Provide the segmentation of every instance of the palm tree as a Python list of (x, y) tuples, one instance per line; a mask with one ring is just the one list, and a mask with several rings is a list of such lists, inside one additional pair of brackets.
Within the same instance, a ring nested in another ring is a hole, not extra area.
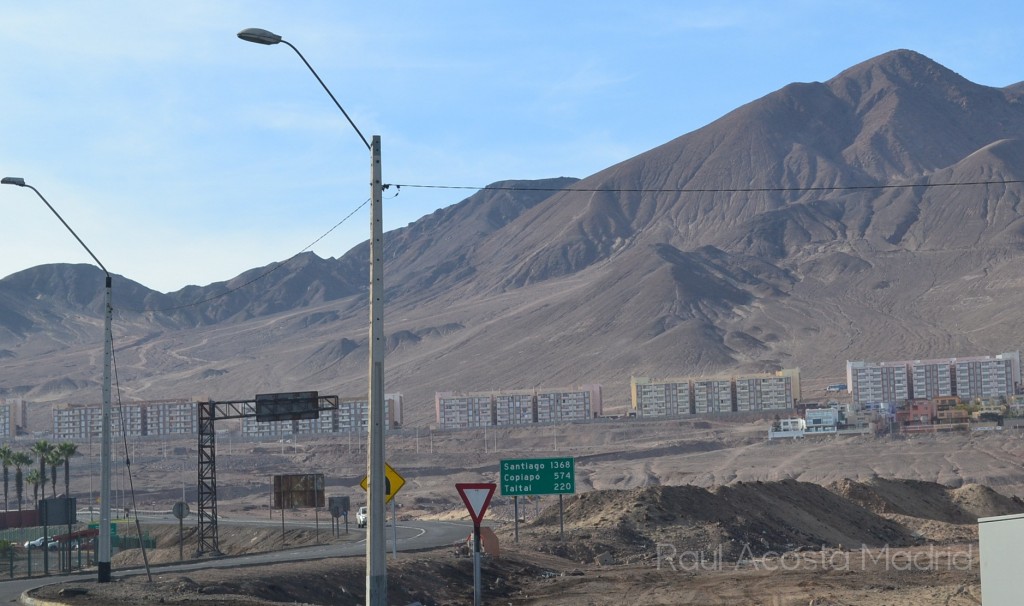
[[(57, 449), (55, 444), (48, 453), (45, 460), (50, 467), (50, 479), (52, 494), (54, 498), (56, 497), (57, 467), (63, 463), (63, 458)], [(45, 484), (46, 476), (42, 478), (44, 486), (44, 498), (45, 496)]]
[(33, 460), (27, 453), (21, 452), (16, 452), (12, 458), (12, 463), (16, 466), (15, 484), (18, 506), (18, 511), (21, 511), (24, 491), (24, 476), (22, 468), (32, 464)]
[(46, 459), (49, 453), (53, 450), (54, 446), (45, 440), (40, 440), (31, 447), (31, 451), (39, 457), (39, 475), (44, 483), (45, 487), (46, 471)]
[[(77, 445), (72, 442), (62, 442), (57, 445), (56, 451), (60, 454), (64, 467), (65, 496), (70, 498), (70, 458), (77, 453)], [(3, 451), (0, 451), (1, 456)]]
[(25, 475), (25, 479), (33, 488), (33, 495), (37, 508), (39, 504), (39, 488), (41, 482), (43, 484), (44, 498), (45, 496), (45, 480), (40, 477), (38, 470), (32, 469)]
[(2, 464), (3, 472), (4, 496), (4, 505), (5, 511), (8, 510), (9, 500), (9, 469), (12, 464), (12, 458), (14, 454), (9, 445), (0, 446), (0, 464)]

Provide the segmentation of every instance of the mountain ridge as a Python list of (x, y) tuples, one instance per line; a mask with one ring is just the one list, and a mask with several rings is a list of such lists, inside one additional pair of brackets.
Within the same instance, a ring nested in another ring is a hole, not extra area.
[[(387, 389), (408, 394), (413, 422), (430, 421), (433, 391), (469, 391), (602, 382), (611, 408), (627, 405), (629, 375), (682, 376), (775, 370), (799, 365), (812, 383), (840, 377), (845, 359), (897, 359), (993, 353), (1018, 349), (1024, 334), (1013, 302), (1023, 242), (1021, 166), (1024, 158), (1024, 82), (1002, 88), (979, 85), (911, 50), (898, 50), (864, 61), (823, 82), (793, 83), (737, 108), (709, 124), (581, 179), (500, 182), (385, 235), (385, 331), (388, 336)], [(331, 260), (307, 253), (210, 285), (161, 294), (118, 276), (114, 286), (115, 331), (128, 394), (145, 399), (201, 394), (234, 399), (250, 393), (307, 389), (353, 394), (365, 393), (368, 249), (366, 242)], [(60, 265), (29, 269), (0, 280), (0, 347), (8, 373), (0, 382), (0, 394), (46, 399), (94, 399), (101, 280), (97, 268)], [(59, 352), (61, 371), (40, 361)]]

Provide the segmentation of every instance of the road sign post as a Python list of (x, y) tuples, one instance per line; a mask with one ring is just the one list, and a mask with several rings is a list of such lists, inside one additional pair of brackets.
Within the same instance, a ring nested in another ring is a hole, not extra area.
[[(393, 498), (405, 484), (405, 479), (387, 463), (385, 463), (385, 503), (390, 503)], [(368, 477), (364, 475), (360, 483), (361, 488), (366, 492), (368, 485)]]
[(548, 458), (501, 460), (500, 465), (501, 496), (513, 496), (515, 502), (514, 521), (514, 535), (518, 543), (518, 496), (559, 494), (560, 535), (564, 540), (563, 503), (562, 498), (564, 494), (575, 494), (575, 462), (573, 457), (552, 457)]
[(473, 564), (474, 572), (474, 606), (480, 606), (482, 598), (480, 567), (480, 528), (481, 522), (496, 488), (495, 483), (458, 483), (456, 487), (473, 521), (474, 527), (474, 560)]

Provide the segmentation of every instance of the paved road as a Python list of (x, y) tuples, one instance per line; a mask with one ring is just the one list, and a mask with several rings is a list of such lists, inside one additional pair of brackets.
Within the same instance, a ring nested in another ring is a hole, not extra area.
[[(304, 547), (244, 556), (226, 557), (151, 566), (152, 571), (159, 574), (171, 572), (213, 568), (228, 568), (245, 565), (266, 564), (333, 557), (360, 556), (365, 554), (365, 537), (350, 542)], [(453, 522), (416, 521), (399, 523), (396, 529), (398, 537), (398, 552), (415, 551), (449, 545), (473, 532), (471, 524)], [(0, 581), (0, 604), (17, 603), (20, 595), (25, 591), (40, 586), (96, 576), (96, 571), (85, 573)], [(218, 519), (219, 526), (243, 525), (280, 525), (280, 521), (245, 519), (230, 520)], [(145, 574), (143, 567), (121, 570), (114, 569), (111, 574), (116, 577)], [(389, 558), (391, 551), (391, 528), (387, 527)], [(350, 532), (364, 534), (362, 529), (350, 527)], [(312, 522), (288, 525), (313, 526)], [(330, 532), (329, 521), (325, 531)]]

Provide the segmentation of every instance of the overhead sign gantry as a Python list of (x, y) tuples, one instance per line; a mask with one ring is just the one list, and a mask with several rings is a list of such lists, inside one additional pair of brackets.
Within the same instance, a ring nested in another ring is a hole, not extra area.
[(317, 419), (321, 411), (337, 410), (339, 403), (338, 395), (321, 396), (315, 391), (304, 391), (273, 394), (257, 394), (254, 399), (216, 402), (212, 400), (197, 402), (199, 439), (198, 448), (198, 538), (197, 557), (206, 554), (220, 555), (217, 522), (215, 420), (237, 419), (254, 417), (261, 422), (288, 420)]

